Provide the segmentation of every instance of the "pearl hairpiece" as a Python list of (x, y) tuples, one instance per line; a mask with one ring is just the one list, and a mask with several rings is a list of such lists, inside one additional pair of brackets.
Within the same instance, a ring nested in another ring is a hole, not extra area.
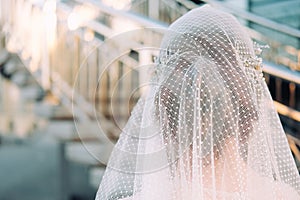
[(175, 62), (175, 60), (179, 58), (180, 54), (179, 55), (179, 50), (178, 50), (175, 52), (173, 52), (169, 49), (163, 51), (167, 52), (165, 56), (156, 57), (154, 58), (155, 68), (156, 68), (155, 71), (157, 74), (161, 72), (162, 66), (167, 66), (169, 63), (174, 62)]
[(252, 67), (256, 70), (257, 70), (261, 71), (262, 69), (262, 58), (260, 56), (262, 52), (262, 49), (269, 48), (269, 46), (267, 45), (261, 45), (255, 42), (253, 42), (253, 46), (255, 54), (255, 56), (250, 56), (250, 57), (245, 59), (244, 62), (243, 61), (245, 67)]
[(261, 70), (262, 68), (262, 59), (260, 57), (256, 56), (254, 57), (250, 57), (244, 60), (244, 66), (247, 67), (252, 67), (256, 70)]

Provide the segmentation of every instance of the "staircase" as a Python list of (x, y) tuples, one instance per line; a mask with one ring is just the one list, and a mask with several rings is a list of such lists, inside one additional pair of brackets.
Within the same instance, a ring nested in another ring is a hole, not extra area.
[[(142, 93), (144, 89), (138, 86), (147, 83), (149, 70), (153, 64), (153, 60), (158, 54), (157, 48), (149, 49), (145, 51), (145, 47), (158, 47), (165, 29), (170, 23), (189, 10), (203, 3), (199, 1), (177, 0), (154, 0), (132, 1), (132, 5), (124, 5), (121, 10), (107, 6), (99, 1), (87, 0), (73, 0), (56, 2), (49, 0), (42, 4), (24, 0), (16, 0), (6, 4), (7, 0), (0, 0), (0, 5), (6, 5), (0, 9), (3, 14), (0, 19), (2, 32), (6, 38), (2, 42), (10, 53), (0, 53), (0, 70), (4, 77), (12, 82), (20, 88), (36, 84), (39, 92), (29, 97), (35, 100), (43, 99), (46, 94), (59, 99), (59, 107), (51, 107), (50, 128), (53, 136), (60, 142), (60, 156), (62, 175), (66, 175), (62, 181), (68, 187), (68, 162), (79, 163), (88, 167), (90, 175), (90, 183), (96, 190), (100, 180), (99, 176), (103, 174), (110, 152), (130, 114), (131, 110)], [(266, 61), (264, 69), (265, 76), (288, 137), (291, 148), (299, 165), (300, 113), (300, 45), (299, 22), (300, 9), (299, 1), (284, 1), (249, 0), (247, 5), (248, 11), (235, 10), (228, 7), (224, 1), (207, 1), (208, 2), (234, 14), (248, 25), (248, 30), (253, 39), (263, 44), (267, 42), (270, 46), (263, 56)], [(291, 33), (281, 26), (281, 21), (289, 25)], [(274, 20), (271, 27), (265, 27), (266, 20)], [(23, 63), (22, 67), (15, 64), (10, 66), (10, 62)], [(73, 192), (66, 188), (71, 193), (61, 195), (67, 198)], [(33, 23), (30, 28), (23, 25)], [(259, 19), (254, 13), (264, 17)], [(48, 109), (41, 106), (37, 110)], [(54, 125), (60, 129), (51, 129)], [(156, 27), (148, 29), (144, 27)], [(58, 110), (64, 110), (60, 114)]]

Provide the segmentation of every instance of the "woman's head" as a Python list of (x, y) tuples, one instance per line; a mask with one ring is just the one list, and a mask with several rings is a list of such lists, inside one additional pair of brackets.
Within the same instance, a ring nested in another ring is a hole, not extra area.
[(203, 7), (192, 11), (172, 24), (164, 37), (161, 47), (158, 66), (160, 72), (158, 76), (161, 84), (157, 93), (157, 110), (165, 142), (170, 148), (172, 159), (177, 159), (183, 152), (191, 147), (199, 149), (199, 156), (204, 157), (213, 153), (217, 157), (221, 155), (224, 147), (224, 143), (229, 138), (234, 138), (240, 147), (240, 153), (247, 155), (246, 142), (252, 130), (258, 115), (254, 97), (253, 83), (249, 82), (249, 76), (256, 73), (254, 67), (248, 71), (243, 61), (254, 56), (253, 43), (235, 18), (220, 11), (213, 10), (209, 7)]

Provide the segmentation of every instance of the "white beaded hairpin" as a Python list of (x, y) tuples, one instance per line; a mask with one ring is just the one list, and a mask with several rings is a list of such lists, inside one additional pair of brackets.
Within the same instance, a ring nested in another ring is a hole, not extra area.
[(267, 45), (261, 45), (255, 42), (253, 42), (253, 46), (255, 54), (254, 58), (253, 56), (252, 56), (245, 59), (244, 62), (243, 61), (245, 67), (252, 67), (256, 70), (261, 71), (262, 69), (262, 58), (260, 56), (262, 52), (262, 49), (269, 48), (269, 46)]
[(175, 60), (179, 58), (180, 54), (179, 55), (179, 50), (178, 50), (175, 52), (173, 52), (169, 49), (166, 50), (163, 51), (166, 51), (166, 56), (156, 57), (154, 59), (155, 67), (155, 69), (156, 67), (155, 72), (158, 73), (161, 71), (162, 67), (163, 66), (167, 66), (170, 62), (174, 62)]
[[(253, 46), (255, 54), (255, 56), (249, 56), (248, 58), (244, 59), (243, 63), (245, 67), (250, 68), (252, 67), (253, 68), (256, 70), (261, 71), (262, 69), (262, 59), (260, 56), (262, 52), (262, 50), (270, 47), (267, 45), (261, 45), (255, 42), (253, 42)], [(167, 55), (166, 57), (155, 57), (154, 60), (156, 68), (155, 70), (157, 74), (160, 71), (161, 65), (166, 65), (171, 61), (175, 59), (173, 58), (178, 58), (179, 54), (179, 50), (175, 51), (177, 52), (172, 53), (172, 51), (168, 49), (167, 51), (166, 49)]]
[(244, 62), (243, 62), (245, 67), (252, 67), (256, 70), (261, 70), (262, 68), (262, 59), (260, 57), (256, 56), (254, 57), (250, 57), (244, 60)]

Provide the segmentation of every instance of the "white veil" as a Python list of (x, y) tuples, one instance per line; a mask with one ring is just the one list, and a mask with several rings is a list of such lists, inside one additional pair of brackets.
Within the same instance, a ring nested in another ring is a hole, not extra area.
[(157, 60), (156, 69), (149, 92), (139, 100), (112, 153), (108, 165), (97, 194), (96, 200), (134, 199), (143, 200), (185, 200), (228, 199), (300, 199), (300, 186), (299, 175), (290, 151), (287, 140), (275, 109), (261, 70), (261, 60), (255, 53), (257, 49), (244, 29), (233, 16), (205, 5), (189, 12), (177, 20), (170, 26), (162, 41), (160, 54)]

